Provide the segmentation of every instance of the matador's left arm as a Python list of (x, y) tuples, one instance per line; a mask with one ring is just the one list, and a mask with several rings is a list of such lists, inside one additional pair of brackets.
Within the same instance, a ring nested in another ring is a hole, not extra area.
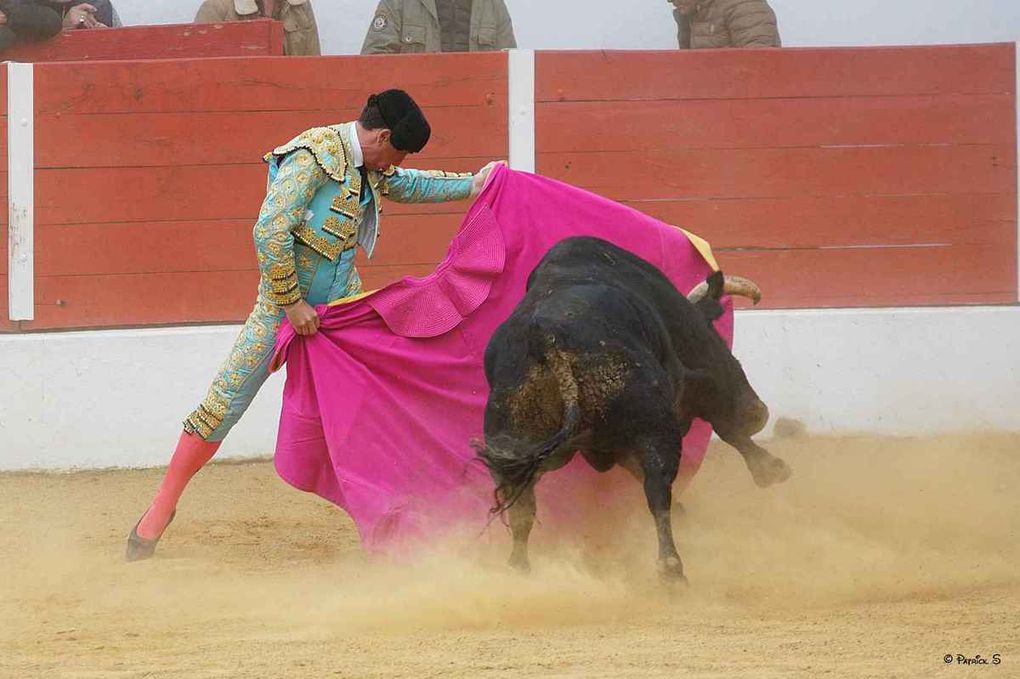
[(379, 186), (380, 193), (391, 200), (404, 203), (443, 202), (467, 199), (471, 193), (473, 173), (456, 173), (433, 170), (422, 170), (393, 167), (383, 173), (383, 178)]

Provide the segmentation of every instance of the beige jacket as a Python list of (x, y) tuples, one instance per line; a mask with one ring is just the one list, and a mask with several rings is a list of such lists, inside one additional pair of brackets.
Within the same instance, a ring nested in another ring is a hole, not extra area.
[(766, 0), (700, 0), (691, 16), (684, 16), (674, 9), (674, 15), (678, 25), (678, 42), (680, 47), (693, 49), (737, 47), (781, 47), (776, 16)]
[[(362, 49), (362, 54), (438, 52), (441, 48), (440, 26), (435, 0), (380, 0), (372, 22), (367, 32)], [(511, 17), (503, 0), (473, 0), (469, 41), (471, 51), (499, 50), (516, 47)]]
[[(319, 55), (321, 52), (316, 20), (309, 0), (276, 0), (272, 19), (282, 22), (284, 30), (284, 50), (286, 55)], [(204, 0), (195, 18), (195, 23), (220, 23), (255, 19), (264, 17), (261, 3), (256, 4), (256, 0)]]

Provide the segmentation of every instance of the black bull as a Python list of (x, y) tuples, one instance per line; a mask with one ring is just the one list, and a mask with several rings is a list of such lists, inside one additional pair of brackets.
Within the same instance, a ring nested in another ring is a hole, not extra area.
[(714, 273), (687, 298), (652, 264), (600, 238), (567, 238), (551, 248), (527, 280), (527, 294), (492, 337), (485, 353), (485, 370), (490, 389), (484, 421), (485, 444), (478, 449), (496, 484), (494, 513), (508, 512), (514, 544), (510, 564), (528, 569), (527, 543), (536, 512), (534, 488), (541, 474), (563, 467), (577, 451), (599, 472), (620, 464), (642, 482), (657, 529), (660, 572), (683, 580), (683, 565), (674, 543), (671, 523), (672, 485), (678, 471), (682, 440), (695, 416), (709, 422), (719, 437), (741, 453), (755, 481), (761, 488), (790, 477), (789, 467), (750, 439), (767, 423), (768, 411), (749, 384), (743, 369), (710, 323), (724, 312), (719, 300), (724, 291), (758, 297), (752, 282)]

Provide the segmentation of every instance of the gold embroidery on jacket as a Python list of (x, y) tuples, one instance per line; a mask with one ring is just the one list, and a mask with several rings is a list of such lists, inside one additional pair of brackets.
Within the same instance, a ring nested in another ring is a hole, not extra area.
[(320, 235), (307, 225), (304, 224), (293, 231), (294, 239), (310, 248), (322, 256), (332, 261), (336, 260), (343, 249), (343, 244), (338, 240), (330, 239)]
[(349, 218), (353, 219), (359, 216), (361, 211), (360, 197), (359, 193), (341, 188), (341, 192), (333, 199), (330, 209)]
[(357, 245), (356, 239), (358, 230), (356, 222), (351, 219), (341, 220), (333, 216), (328, 216), (323, 224), (323, 230), (341, 239), (342, 251), (345, 251)]
[(184, 421), (184, 428), (190, 433), (197, 434), (200, 438), (205, 439), (221, 424), (227, 412), (228, 402), (213, 393), (209, 393), (198, 406)]

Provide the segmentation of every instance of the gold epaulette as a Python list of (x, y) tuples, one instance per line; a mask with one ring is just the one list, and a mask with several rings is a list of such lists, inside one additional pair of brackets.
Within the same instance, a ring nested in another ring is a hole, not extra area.
[(347, 162), (347, 153), (343, 144), (340, 126), (316, 127), (305, 131), (284, 145), (275, 148), (263, 157), (267, 162), (274, 157), (282, 157), (298, 149), (305, 149), (311, 153), (322, 170), (334, 181), (342, 182), (345, 178)]

